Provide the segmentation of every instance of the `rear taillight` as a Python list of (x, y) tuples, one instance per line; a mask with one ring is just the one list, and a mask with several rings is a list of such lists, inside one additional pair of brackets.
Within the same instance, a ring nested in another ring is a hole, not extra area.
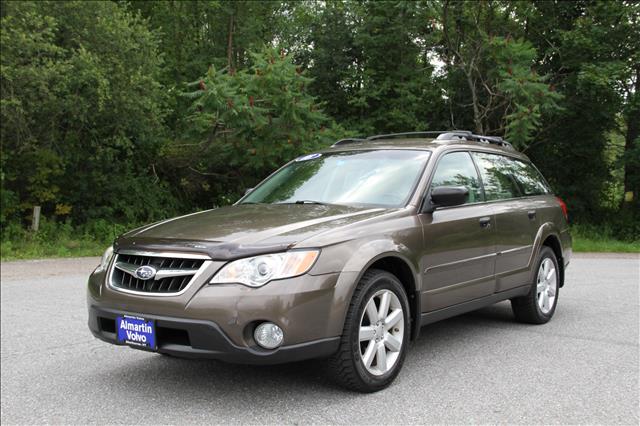
[(568, 220), (568, 212), (566, 203), (559, 197), (556, 197), (556, 198), (559, 203), (563, 213), (566, 220)]

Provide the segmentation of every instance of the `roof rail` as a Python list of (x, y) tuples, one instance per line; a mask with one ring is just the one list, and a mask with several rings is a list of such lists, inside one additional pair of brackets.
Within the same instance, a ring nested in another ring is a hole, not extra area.
[(359, 138), (346, 138), (339, 140), (332, 145), (332, 147), (354, 143), (365, 141), (367, 139)]
[(427, 131), (409, 132), (385, 134), (370, 136), (366, 138), (348, 138), (342, 139), (333, 144), (332, 147), (354, 143), (384, 139), (390, 139), (406, 137), (435, 137), (436, 140), (465, 140), (498, 145), (508, 149), (514, 150), (513, 146), (507, 141), (498, 136), (491, 136), (477, 135), (467, 130), (451, 130), (447, 131)]
[[(391, 138), (409, 137), (432, 136), (437, 136), (450, 131), (420, 131), (416, 132), (410, 132), (396, 133), (377, 135), (367, 137), (367, 140), (392, 139)], [(457, 132), (465, 132), (471, 135), (471, 132), (465, 131), (454, 131)]]

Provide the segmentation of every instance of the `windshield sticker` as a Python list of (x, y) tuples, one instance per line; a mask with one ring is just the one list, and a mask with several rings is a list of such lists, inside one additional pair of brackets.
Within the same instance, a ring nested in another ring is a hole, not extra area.
[(322, 154), (320, 153), (313, 153), (315, 154), (311, 154), (300, 157), (295, 160), (296, 162), (305, 161), (306, 161), (318, 158), (322, 156)]

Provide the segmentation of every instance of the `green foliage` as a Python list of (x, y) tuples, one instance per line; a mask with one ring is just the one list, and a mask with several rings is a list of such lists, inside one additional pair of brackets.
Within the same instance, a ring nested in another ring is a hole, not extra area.
[[(46, 253), (47, 238), (10, 230), (28, 224), (32, 206), (41, 204), (48, 229), (73, 241), (78, 232), (92, 238), (83, 228), (104, 219), (109, 223), (139, 223), (197, 209), (230, 203), (279, 165), (304, 152), (316, 150), (343, 136), (418, 130), (465, 129), (504, 136), (529, 155), (568, 204), (572, 218), (584, 228), (588, 223), (606, 230), (606, 237), (634, 241), (640, 220), (640, 3), (628, 1), (525, 2), (436, 0), (432, 1), (145, 1), (131, 0), (110, 2), (33, 1), (1, 2), (0, 63), (0, 223), (3, 227), (3, 249)], [(632, 200), (624, 203), (624, 192), (635, 194)]]
[(162, 63), (157, 53), (157, 38), (146, 27), (143, 20), (127, 12), (114, 3), (100, 2), (89, 8), (82, 2), (17, 2), (2, 4), (6, 14), (2, 19), (2, 167), (3, 221), (27, 215), (33, 205), (42, 205), (44, 213), (54, 213), (57, 205), (70, 206), (73, 217), (80, 221), (99, 217), (120, 221), (148, 220), (172, 212), (175, 202), (164, 186), (153, 180), (152, 168), (163, 140), (164, 94), (155, 77)]
[[(511, 10), (512, 5), (499, 2), (444, 2), (441, 9), (443, 54), (447, 69), (448, 84), (446, 88), (452, 100), (463, 104), (467, 110), (469, 105), (474, 130), (481, 134), (503, 134), (519, 149), (525, 149), (532, 141), (541, 127), (543, 114), (553, 114), (559, 110), (558, 102), (563, 96), (555, 91), (548, 83), (550, 76), (541, 74), (536, 70), (538, 51), (525, 37), (524, 29), (512, 20), (519, 10)], [(521, 11), (527, 14), (532, 13), (528, 8)], [(460, 105), (451, 105), (452, 110), (458, 109)], [(458, 114), (465, 115), (464, 111), (457, 110)], [(528, 16), (517, 17), (526, 20)]]
[(333, 142), (343, 132), (320, 109), (314, 98), (306, 90), (311, 80), (292, 62), (291, 58), (271, 47), (252, 55), (252, 65), (246, 69), (231, 73), (226, 69), (216, 70), (212, 65), (205, 76), (189, 85), (194, 90), (183, 95), (191, 101), (186, 121), (190, 130), (185, 137), (193, 143), (187, 144), (181, 142), (165, 147), (164, 156), (168, 162), (179, 158), (179, 162), (190, 174), (180, 173), (180, 184), (192, 199), (200, 199), (203, 207), (210, 207), (211, 200), (209, 194), (211, 187), (221, 183), (227, 196), (232, 199), (237, 198), (246, 188), (254, 185), (263, 177), (288, 160), (303, 153), (319, 149)]
[(537, 164), (555, 189), (567, 202), (574, 217), (581, 221), (596, 221), (607, 212), (603, 208), (603, 194), (608, 189), (607, 182), (612, 179), (612, 171), (606, 160), (608, 133), (617, 129), (619, 117), (624, 101), (619, 88), (620, 80), (625, 73), (625, 62), (630, 52), (625, 48), (630, 30), (625, 24), (631, 19), (632, 8), (621, 2), (598, 2), (588, 3), (566, 2), (555, 5), (540, 2), (529, 16), (531, 27), (537, 29), (529, 38), (539, 51), (540, 71), (553, 76), (551, 83), (565, 97), (558, 103), (563, 109), (543, 117), (542, 129), (528, 153)]
[(533, 68), (537, 53), (532, 44), (524, 40), (513, 40), (508, 37), (494, 37), (489, 40), (491, 56), (495, 62), (488, 74), (494, 76), (495, 86), (498, 97), (508, 102), (503, 115), (505, 136), (519, 149), (525, 148), (533, 139), (536, 132), (540, 129), (542, 114), (553, 114), (560, 110), (557, 102), (562, 99), (562, 95), (552, 90), (548, 83), (548, 76), (540, 76)]
[(104, 251), (106, 247), (112, 244), (116, 236), (135, 226), (133, 225), (112, 224), (104, 220), (93, 221), (80, 226), (73, 226), (70, 221), (59, 222), (43, 219), (37, 233), (27, 230), (18, 223), (10, 223), (2, 228), (2, 238), (0, 242), (0, 255), (3, 260), (24, 259), (50, 257), (100, 256)]

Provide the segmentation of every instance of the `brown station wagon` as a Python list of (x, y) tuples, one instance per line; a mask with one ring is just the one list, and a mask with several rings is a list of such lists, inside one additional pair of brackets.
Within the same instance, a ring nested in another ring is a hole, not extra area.
[(299, 157), (280, 168), (232, 206), (203, 211), (141, 227), (118, 237), (88, 281), (89, 328), (95, 336), (107, 342), (179, 357), (213, 358), (238, 363), (271, 364), (326, 357), (330, 371), (344, 386), (367, 393), (387, 387), (400, 372), (410, 341), (418, 336), (421, 326), (509, 299), (517, 320), (533, 324), (547, 323), (554, 313), (572, 251), (565, 204), (553, 194), (545, 180), (528, 159), (500, 138), (475, 135), (466, 131), (391, 134), (339, 141), (327, 150)]

